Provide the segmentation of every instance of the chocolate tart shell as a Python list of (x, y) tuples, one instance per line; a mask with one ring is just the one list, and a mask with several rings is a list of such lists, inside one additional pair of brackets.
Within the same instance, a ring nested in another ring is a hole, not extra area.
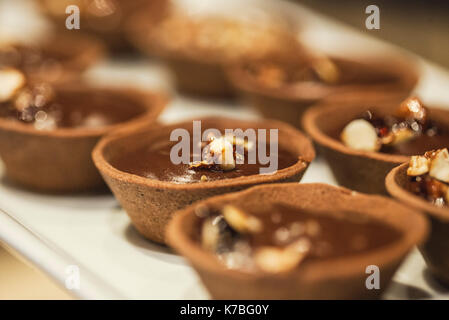
[(391, 170), (387, 176), (385, 181), (386, 187), (391, 196), (409, 206), (424, 213), (429, 217), (431, 225), (431, 230), (428, 239), (419, 248), (426, 262), (431, 273), (439, 280), (449, 287), (449, 208), (445, 208), (437, 207), (424, 199), (406, 190), (408, 179), (407, 172), (408, 162)]
[[(402, 233), (402, 237), (395, 242), (372, 251), (334, 259), (312, 261), (286, 273), (272, 274), (258, 272), (248, 273), (228, 269), (211, 253), (201, 248), (198, 242), (197, 227), (198, 218), (195, 214), (196, 204), (176, 213), (168, 228), (168, 243), (178, 252), (187, 258), (214, 299), (371, 299), (379, 297), (387, 286), (401, 262), (413, 246), (422, 242), (427, 234), (428, 224), (425, 218), (418, 212), (385, 197), (360, 194), (343, 188), (322, 184), (296, 184), (290, 183), (259, 186), (240, 192), (215, 197), (201, 202), (196, 205), (205, 205), (217, 208), (229, 203), (256, 212), (274, 203), (284, 203), (301, 209), (326, 210), (331, 214), (336, 211), (349, 211), (377, 219), (393, 227)], [(380, 270), (380, 290), (368, 290), (365, 285), (368, 275), (365, 271), (369, 265), (377, 265)]]
[(129, 40), (142, 52), (150, 57), (159, 59), (165, 62), (173, 74), (173, 78), (176, 88), (181, 92), (188, 95), (197, 96), (202, 96), (214, 98), (231, 98), (235, 93), (225, 73), (224, 67), (219, 62), (207, 57), (202, 57), (198, 59), (168, 52), (158, 47), (156, 43), (152, 43), (146, 38), (149, 29), (158, 27), (147, 21), (145, 14), (136, 14), (134, 21), (127, 26), (127, 32)]
[(94, 38), (84, 35), (72, 34), (67, 31), (63, 32), (57, 33), (44, 40), (42, 44), (37, 45), (43, 48), (44, 53), (57, 57), (63, 57), (60, 63), (61, 70), (58, 78), (54, 79), (50, 78), (46, 70), (31, 73), (29, 76), (31, 80), (61, 83), (68, 83), (76, 81), (80, 78), (81, 73), (105, 56), (105, 50), (103, 45)]
[[(385, 177), (392, 168), (409, 160), (408, 156), (389, 154), (385, 153), (354, 150), (344, 145), (337, 137), (333, 136), (347, 124), (368, 109), (373, 111), (380, 116), (392, 114), (401, 102), (394, 98), (392, 101), (372, 102), (355, 101), (338, 103), (328, 102), (313, 107), (306, 112), (303, 119), (303, 125), (304, 129), (316, 144), (318, 151), (327, 161), (338, 183), (343, 186), (361, 192), (367, 193), (388, 194), (385, 187)], [(429, 108), (429, 117), (449, 127), (449, 110)]]
[(140, 233), (146, 238), (163, 244), (165, 240), (165, 229), (174, 212), (194, 202), (216, 195), (242, 190), (258, 184), (281, 182), (297, 182), (301, 179), (309, 164), (316, 156), (311, 142), (303, 134), (286, 124), (276, 121), (247, 121), (223, 118), (202, 118), (202, 128), (216, 128), (222, 130), (226, 128), (256, 129), (263, 128), (267, 129), (274, 128), (279, 129), (279, 145), (304, 160), (297, 163), (287, 168), (278, 170), (274, 175), (254, 175), (201, 183), (179, 184), (147, 178), (121, 171), (113, 167), (110, 163), (111, 159), (143, 145), (150, 144), (164, 139), (168, 142), (171, 131), (178, 128), (184, 128), (191, 132), (192, 128), (192, 120), (176, 124), (136, 130), (130, 130), (114, 136), (104, 137), (93, 151), (93, 160), (110, 188), (124, 209), (130, 217), (133, 224)]
[[(348, 94), (352, 95), (351, 100), (359, 98), (373, 100), (380, 99), (386, 95), (392, 95), (402, 99), (407, 97), (418, 81), (418, 73), (414, 65), (410, 62), (396, 58), (387, 59), (386, 58), (363, 62), (368, 66), (394, 76), (396, 80), (388, 83), (329, 85), (317, 83), (300, 82), (294, 85), (277, 88), (270, 88), (263, 85), (247, 73), (242, 66), (232, 66), (226, 70), (232, 85), (248, 103), (256, 108), (265, 117), (284, 121), (297, 127), (301, 127), (301, 119), (305, 111), (311, 106), (321, 102), (325, 99), (336, 102), (348, 99)], [(334, 58), (332, 59), (350, 68), (357, 68), (355, 62), (347, 59)]]
[[(236, 92), (233, 85), (231, 83), (226, 71), (228, 65), (232, 65), (238, 62), (252, 60), (261, 56), (270, 56), (274, 55), (289, 56), (295, 55), (300, 52), (299, 48), (302, 48), (296, 39), (295, 35), (286, 29), (279, 35), (278, 39), (280, 44), (273, 46), (273, 52), (260, 53), (257, 48), (251, 47), (252, 53), (243, 54), (236, 56), (219, 54), (218, 52), (209, 52), (196, 48), (193, 43), (188, 45), (181, 46), (181, 44), (173, 43), (179, 47), (167, 47), (167, 45), (156, 39), (151, 39), (151, 34), (152, 30), (157, 30), (158, 26), (153, 21), (149, 21), (144, 14), (136, 14), (133, 20), (127, 27), (127, 31), (129, 39), (138, 49), (151, 57), (159, 58), (166, 63), (172, 72), (174, 77), (174, 81), (178, 90), (189, 95), (200, 96), (204, 96), (214, 98), (231, 98), (235, 96)], [(177, 15), (176, 10), (167, 10), (165, 17), (172, 15)], [(181, 14), (179, 19), (188, 19)]]
[(153, 122), (164, 108), (167, 99), (164, 95), (145, 93), (131, 89), (96, 88), (80, 86), (76, 87), (64, 85), (56, 88), (62, 92), (80, 93), (89, 92), (93, 94), (101, 92), (110, 95), (119, 95), (129, 101), (129, 105), (123, 107), (129, 112), (130, 108), (135, 108), (136, 117), (122, 123), (96, 128), (61, 128), (45, 131), (36, 129), (31, 125), (14, 120), (0, 118), (0, 156), (5, 166), (6, 177), (13, 182), (30, 189), (43, 192), (59, 193), (74, 192), (83, 192), (105, 187), (104, 182), (94, 165), (91, 158), (91, 153), (94, 147), (101, 137), (110, 132), (128, 125), (132, 126), (141, 123)]

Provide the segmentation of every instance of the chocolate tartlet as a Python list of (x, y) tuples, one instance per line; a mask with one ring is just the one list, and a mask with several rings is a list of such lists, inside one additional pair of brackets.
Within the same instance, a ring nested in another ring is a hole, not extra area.
[(132, 51), (132, 47), (126, 36), (125, 27), (135, 12), (144, 12), (147, 20), (156, 20), (167, 9), (170, 0), (137, 0), (127, 1), (105, 0), (101, 1), (91, 0), (38, 0), (41, 10), (46, 17), (52, 22), (55, 29), (60, 32), (67, 32), (66, 23), (67, 16), (66, 8), (71, 5), (75, 5), (79, 8), (81, 20), (80, 29), (75, 32), (89, 35), (99, 39), (107, 45), (110, 51), (117, 53), (127, 52)]
[(91, 160), (91, 151), (100, 138), (107, 133), (124, 125), (153, 122), (166, 104), (166, 98), (160, 95), (144, 93), (129, 89), (96, 88), (78, 84), (52, 86), (44, 83), (38, 84), (29, 84), (17, 90), (10, 99), (0, 101), (0, 156), (5, 165), (6, 175), (9, 179), (23, 186), (40, 191), (61, 192), (86, 191), (103, 187), (104, 183)]
[[(174, 212), (194, 202), (215, 195), (241, 190), (258, 184), (299, 181), (315, 155), (311, 142), (299, 132), (286, 124), (275, 121), (245, 121), (222, 118), (207, 118), (200, 121), (203, 130), (215, 128), (223, 133), (225, 129), (277, 129), (279, 140), (277, 144), (279, 158), (277, 170), (260, 174), (262, 168), (267, 167), (258, 160), (250, 164), (245, 145), (242, 153), (238, 153), (238, 144), (227, 139), (225, 135), (203, 142), (200, 153), (205, 154), (203, 160), (195, 161), (194, 154), (187, 158), (188, 163), (175, 164), (170, 155), (173, 147), (170, 137), (174, 130), (185, 129), (190, 135), (194, 134), (192, 121), (152, 128), (147, 128), (136, 131), (130, 130), (114, 136), (102, 139), (93, 152), (93, 159), (108, 185), (130, 217), (137, 230), (148, 239), (158, 242), (165, 242), (165, 229)], [(267, 141), (257, 140), (257, 148), (272, 142), (268, 136)], [(209, 155), (223, 159), (222, 164), (210, 160)], [(238, 161), (241, 155), (245, 155), (243, 163)], [(193, 148), (191, 139), (188, 145)]]
[(90, 37), (65, 33), (55, 34), (43, 40), (43, 42), (38, 44), (22, 44), (16, 43), (0, 44), (0, 68), (12, 68), (19, 69), (26, 74), (28, 78), (35, 81), (58, 82), (67, 82), (72, 81), (79, 77), (80, 73), (99, 60), (104, 54), (104, 49), (102, 45)]
[[(449, 142), (449, 112), (443, 109), (427, 108), (416, 98), (409, 98), (401, 102), (396, 100), (371, 103), (367, 102), (336, 103), (328, 102), (312, 108), (304, 114), (303, 125), (307, 132), (317, 144), (327, 160), (338, 183), (353, 190), (369, 193), (379, 193), (386, 194), (384, 183), (385, 176), (392, 168), (409, 160), (410, 155), (423, 153), (430, 148), (438, 148), (445, 147)], [(416, 106), (418, 113), (411, 112)]]
[(233, 95), (234, 91), (225, 74), (224, 67), (230, 64), (240, 63), (247, 60), (259, 59), (266, 56), (289, 56), (294, 54), (298, 55), (299, 45), (295, 34), (289, 27), (280, 25), (273, 21), (261, 23), (257, 23), (219, 16), (192, 16), (174, 9), (154, 26), (154, 22), (148, 22), (144, 15), (136, 17), (136, 22), (130, 30), (130, 36), (142, 51), (164, 60), (174, 73), (177, 88), (181, 91), (189, 94), (216, 97), (228, 97)]
[[(256, 187), (240, 192), (215, 197), (202, 201), (176, 213), (168, 228), (168, 243), (180, 253), (185, 256), (195, 269), (213, 298), (218, 299), (355, 299), (378, 298), (387, 286), (394, 273), (410, 249), (424, 240), (428, 227), (426, 219), (416, 211), (384, 197), (358, 194), (346, 189), (320, 184), (275, 184)], [(367, 266), (378, 266), (381, 275), (379, 290), (370, 290), (366, 288)]]
[(447, 149), (427, 153), (423, 156), (416, 156), (412, 157), (409, 163), (405, 163), (395, 168), (387, 175), (386, 182), (386, 187), (390, 195), (409, 206), (426, 213), (430, 219), (431, 225), (431, 231), (428, 239), (424, 244), (420, 246), (420, 250), (424, 257), (431, 273), (439, 280), (449, 286), (449, 259), (448, 255), (449, 245), (449, 219), (448, 196), (448, 177), (449, 159)]
[(324, 99), (339, 101), (338, 97), (343, 94), (351, 93), (355, 96), (361, 96), (365, 99), (375, 100), (381, 94), (395, 94), (402, 98), (407, 97), (417, 82), (418, 75), (413, 63), (398, 57), (383, 57), (361, 61), (333, 57), (317, 56), (311, 52), (302, 56), (298, 56), (293, 59), (252, 61), (248, 63), (232, 66), (227, 71), (233, 85), (251, 105), (255, 107), (266, 117), (285, 121), (295, 126), (300, 126), (303, 113), (312, 105), (320, 102)]

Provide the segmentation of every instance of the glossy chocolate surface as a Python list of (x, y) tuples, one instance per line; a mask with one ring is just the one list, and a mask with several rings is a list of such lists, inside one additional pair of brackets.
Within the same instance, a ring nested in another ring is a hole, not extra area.
[[(208, 181), (236, 178), (242, 176), (246, 176), (259, 174), (259, 169), (265, 166), (259, 163), (249, 165), (246, 159), (244, 164), (237, 164), (235, 169), (228, 171), (210, 168), (192, 168), (187, 164), (173, 164), (170, 158), (170, 150), (177, 142), (165, 143), (165, 141), (155, 145), (143, 147), (130, 153), (124, 154), (120, 157), (111, 161), (113, 166), (122, 171), (138, 175), (143, 177), (180, 184), (199, 182), (202, 176), (206, 177)], [(279, 147), (278, 170), (286, 168), (295, 164), (300, 159), (287, 151)], [(266, 149), (269, 150), (269, 144)], [(194, 159), (192, 154), (191, 159)]]

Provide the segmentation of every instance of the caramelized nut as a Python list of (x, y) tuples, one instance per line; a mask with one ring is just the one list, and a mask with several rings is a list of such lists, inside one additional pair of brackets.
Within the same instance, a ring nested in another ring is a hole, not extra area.
[(344, 128), (342, 133), (341, 138), (344, 144), (349, 147), (356, 150), (371, 151), (377, 151), (380, 149), (381, 145), (379, 138), (378, 138), (376, 130), (373, 125), (367, 121), (362, 119), (357, 119), (352, 121)]
[(275, 247), (262, 247), (255, 252), (254, 259), (257, 266), (262, 270), (266, 272), (273, 273), (277, 273), (286, 272), (291, 270), (298, 266), (299, 263), (305, 258), (306, 254), (302, 253), (298, 250), (288, 249), (290, 248), (282, 249)]
[(204, 222), (202, 226), (201, 233), (201, 242), (204, 249), (212, 251), (216, 251), (219, 239), (220, 231), (218, 225), (214, 223), (214, 219), (213, 218), (209, 218), (204, 221)]
[(415, 133), (411, 130), (407, 128), (401, 128), (401, 129), (393, 131), (386, 137), (382, 139), (382, 143), (385, 144), (396, 145), (403, 142), (410, 140), (414, 137)]
[(444, 182), (449, 183), (449, 153), (447, 148), (436, 151), (430, 165), (429, 176)]
[(325, 57), (321, 57), (314, 61), (312, 66), (314, 70), (320, 79), (326, 83), (332, 84), (337, 83), (340, 77), (339, 71), (336, 65), (329, 58)]
[(396, 115), (401, 118), (410, 119), (414, 119), (422, 123), (424, 123), (427, 119), (427, 110), (424, 106), (422, 102), (416, 97), (411, 97), (402, 102), (400, 106), (396, 112)]
[(211, 165), (208, 161), (202, 160), (203, 161), (199, 161), (191, 162), (189, 164), (189, 168), (195, 168), (206, 167), (206, 168), (211, 166)]
[(209, 143), (210, 151), (216, 159), (218, 163), (217, 163), (222, 169), (226, 171), (233, 170), (235, 167), (233, 144), (231, 143), (223, 137), (215, 139)]
[(262, 231), (262, 224), (260, 220), (253, 216), (248, 215), (243, 211), (231, 205), (225, 205), (222, 210), (223, 216), (227, 223), (234, 229), (239, 232), (244, 233), (256, 233)]
[(25, 76), (19, 71), (15, 69), (10, 68), (6, 69), (0, 69), (0, 102), (4, 102), (9, 100), (14, 97), (14, 96), (18, 91), (20, 89), (25, 85)]
[(427, 157), (423, 156), (412, 156), (410, 160), (408, 169), (407, 170), (407, 175), (412, 176), (418, 176), (427, 173), (429, 170), (429, 165), (430, 161)]

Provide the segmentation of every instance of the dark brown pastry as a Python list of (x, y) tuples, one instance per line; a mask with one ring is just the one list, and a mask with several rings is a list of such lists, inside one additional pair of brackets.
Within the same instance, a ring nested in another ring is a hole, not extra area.
[[(322, 184), (290, 184), (261, 185), (241, 192), (214, 197), (197, 203), (176, 213), (168, 228), (168, 243), (191, 262), (213, 299), (363, 299), (380, 297), (401, 262), (413, 246), (422, 242), (427, 234), (428, 225), (426, 219), (416, 211), (384, 197), (359, 194), (346, 189)], [(380, 290), (368, 290), (366, 286), (367, 266), (377, 266), (380, 271)]]
[[(279, 154), (278, 169), (270, 174), (260, 174), (261, 163), (248, 164), (248, 159), (241, 164), (236, 161), (237, 153), (221, 152), (231, 157), (218, 166), (213, 164), (192, 161), (188, 163), (173, 164), (170, 155), (171, 144), (170, 135), (174, 129), (186, 129), (192, 137), (192, 121), (155, 128), (148, 127), (135, 131), (131, 130), (112, 137), (107, 137), (98, 144), (93, 153), (94, 162), (115, 195), (130, 217), (137, 230), (148, 239), (159, 242), (165, 242), (165, 227), (172, 216), (173, 212), (199, 200), (215, 195), (241, 190), (258, 184), (299, 181), (315, 155), (314, 150), (310, 142), (304, 135), (288, 125), (277, 121), (246, 121), (223, 118), (207, 118), (201, 120), (202, 130), (213, 128), (223, 131), (227, 129), (278, 129), (278, 144)], [(208, 150), (206, 145), (203, 150)], [(230, 148), (234, 148), (231, 143)]]

